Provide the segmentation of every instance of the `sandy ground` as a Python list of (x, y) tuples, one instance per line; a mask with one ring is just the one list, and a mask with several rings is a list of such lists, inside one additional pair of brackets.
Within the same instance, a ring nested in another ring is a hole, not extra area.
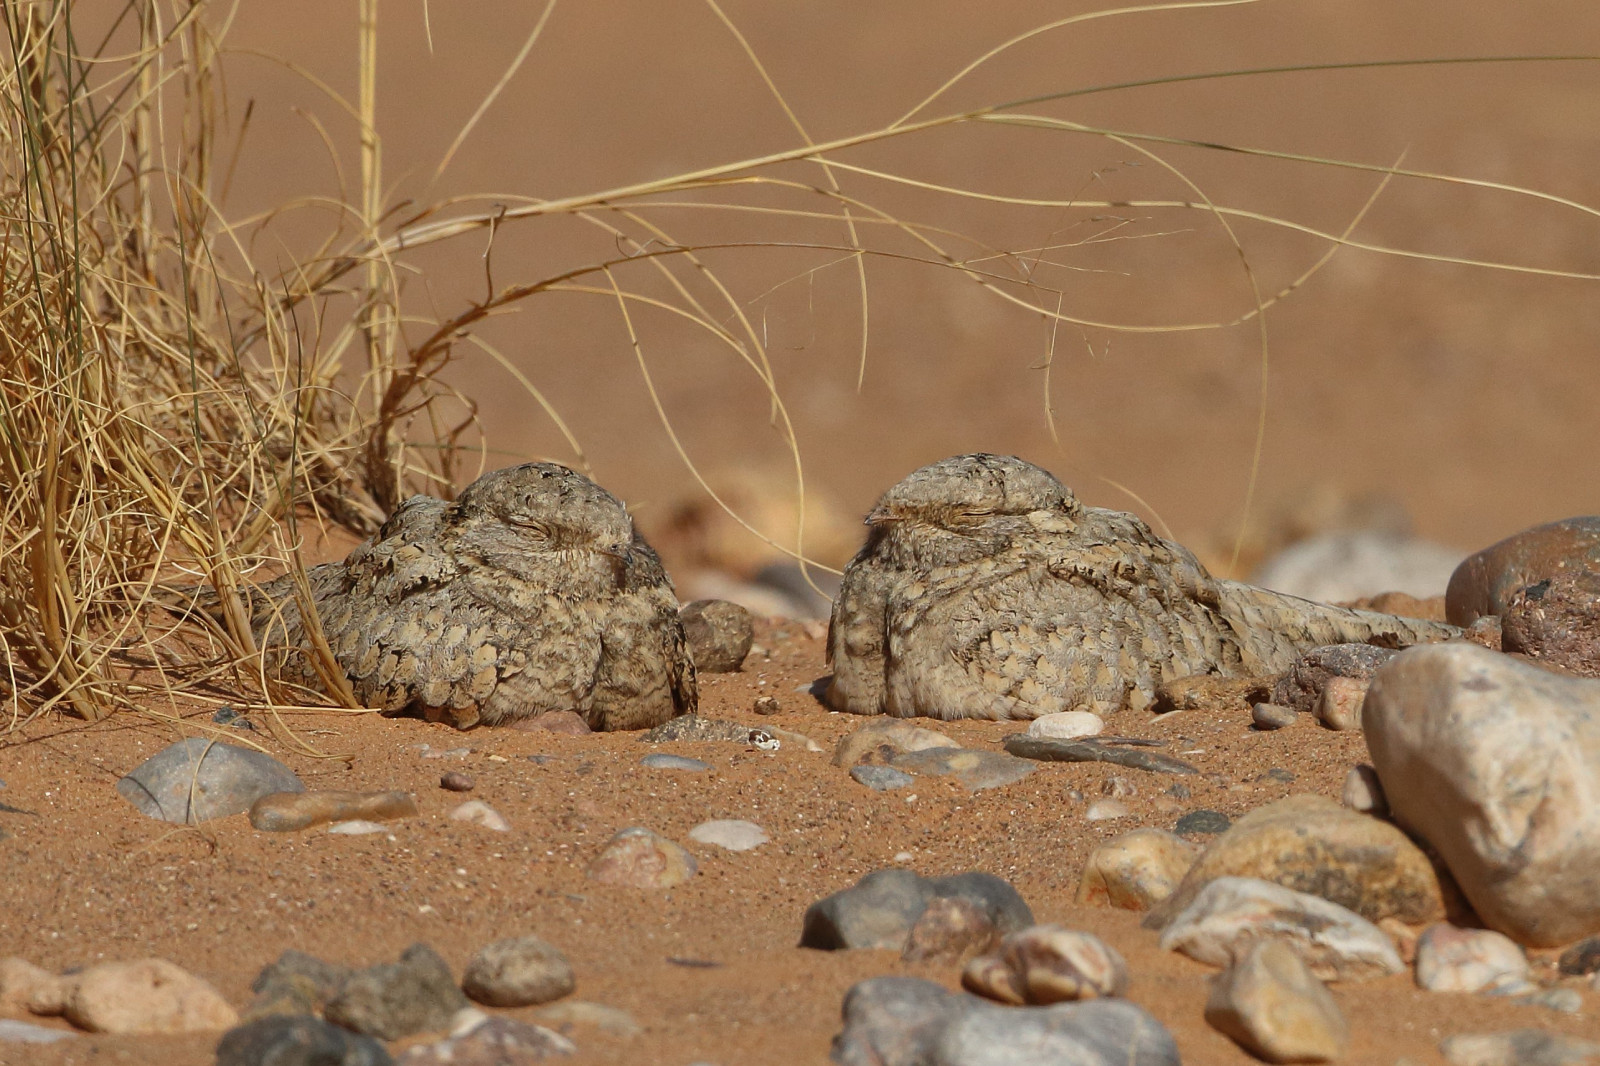
[[(1242, 716), (1121, 712), (1111, 730), (1165, 740), (1202, 770), (1184, 801), (1165, 792), (1178, 779), (1111, 767), (1049, 764), (1007, 787), (972, 794), (950, 780), (924, 779), (901, 793), (872, 793), (829, 764), (830, 754), (706, 743), (660, 746), (713, 764), (706, 774), (643, 769), (637, 733), (570, 737), (502, 729), (461, 734), (439, 725), (367, 715), (305, 714), (288, 720), (304, 740), (336, 758), (319, 760), (279, 751), (313, 788), (406, 789), (416, 793), (423, 815), (372, 836), (255, 833), (242, 815), (194, 828), (171, 827), (140, 816), (112, 791), (117, 777), (178, 736), (198, 734), (205, 710), (177, 729), (125, 715), (105, 726), (42, 722), (0, 748), (4, 803), (33, 813), (0, 813), (8, 905), (0, 913), (0, 950), (57, 970), (108, 959), (161, 955), (201, 975), (242, 1008), (255, 973), (289, 947), (352, 966), (391, 960), (414, 940), (432, 944), (458, 972), (475, 949), (496, 938), (535, 933), (565, 950), (578, 972), (577, 998), (627, 1009), (644, 1029), (631, 1040), (579, 1028), (577, 1062), (686, 1064), (823, 1062), (846, 989), (872, 975), (913, 974), (958, 987), (955, 966), (903, 963), (891, 951), (820, 952), (796, 947), (804, 907), (875, 869), (901, 862), (925, 876), (980, 869), (1011, 880), (1039, 918), (1102, 934), (1130, 961), (1131, 996), (1171, 1029), (1188, 1064), (1250, 1061), (1201, 1019), (1210, 968), (1161, 950), (1135, 914), (1073, 903), (1084, 857), (1096, 843), (1140, 825), (1170, 828), (1185, 811), (1208, 807), (1234, 816), (1296, 791), (1337, 796), (1346, 771), (1364, 755), (1360, 734), (1327, 732), (1307, 720), (1276, 733), (1252, 734)], [(1600, 999), (1585, 990), (1585, 1013), (1573, 1017), (1478, 997), (1423, 992), (1401, 977), (1333, 989), (1355, 1032), (1350, 1063), (1438, 1062), (1437, 1040), (1457, 1032), (1540, 1026), (1600, 1040)], [(704, 714), (803, 732), (828, 749), (862, 720), (827, 712), (802, 690), (823, 673), (822, 643), (795, 623), (764, 627), (744, 672), (703, 678)], [(645, 825), (687, 845), (701, 864), (692, 881), (665, 892), (610, 887), (586, 880), (585, 869), (613, 831)], [(41, 1050), (0, 1044), (5, 1065), (107, 1062), (179, 1066), (209, 1063), (214, 1036), (174, 1038), (87, 1037)], [(444, 771), (463, 770), (513, 827), (504, 835), (446, 819), (461, 796), (438, 788)], [(711, 817), (749, 818), (769, 831), (771, 843), (739, 855), (689, 841), (689, 828)], [(1089, 825), (1083, 814), (1114, 771), (1136, 783), (1132, 818)], [(955, 722), (943, 728), (966, 746), (996, 749), (1015, 724)], [(755, 716), (753, 698), (771, 692), (783, 706), (778, 716)], [(471, 752), (439, 760), (425, 754), (463, 747)]]

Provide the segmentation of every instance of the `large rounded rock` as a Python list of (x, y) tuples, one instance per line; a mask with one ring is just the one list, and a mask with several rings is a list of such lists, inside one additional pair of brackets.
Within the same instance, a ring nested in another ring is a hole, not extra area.
[(644, 827), (631, 827), (618, 831), (587, 869), (587, 877), (602, 883), (649, 889), (669, 888), (687, 881), (697, 873), (697, 863), (689, 852), (673, 841)]
[(466, 995), (477, 1002), (494, 1007), (521, 1007), (546, 1003), (570, 994), (575, 989), (575, 976), (570, 962), (560, 950), (538, 937), (526, 936), (498, 940), (479, 950), (469, 961), (464, 972), (461, 986)]
[(1503, 615), (1516, 591), (1572, 570), (1600, 570), (1600, 516), (1581, 516), (1549, 523), (1522, 531), (1468, 557), (1456, 569), (1450, 578), (1446, 596), (1446, 616), (1452, 624), (1467, 626), (1480, 617)]
[(75, 1025), (90, 1032), (148, 1034), (224, 1030), (238, 1023), (238, 1014), (209, 984), (170, 962), (156, 958), (98, 964), (73, 977), (63, 1005), (63, 1015)]
[(1446, 914), (1439, 877), (1425, 854), (1396, 826), (1348, 809), (1326, 797), (1298, 794), (1254, 810), (1239, 819), (1207, 848), (1189, 869), (1178, 889), (1153, 913), (1147, 924), (1157, 925), (1189, 904), (1206, 884), (1220, 877), (1255, 877), (1337, 903), (1373, 922), (1392, 916), (1412, 925), (1438, 921)]
[(170, 745), (143, 762), (115, 785), (119, 793), (143, 814), (169, 822), (193, 824), (246, 812), (259, 798), (274, 793), (303, 792), (305, 786), (289, 768), (263, 752), (200, 738), (189, 738)]
[(1600, 930), (1600, 682), (1565, 677), (1467, 643), (1410, 648), (1378, 671), (1364, 705), (1363, 722), (1372, 759), (1394, 816), (1430, 843), (1443, 858), (1468, 900), (1487, 924), (1529, 947), (1556, 947)]

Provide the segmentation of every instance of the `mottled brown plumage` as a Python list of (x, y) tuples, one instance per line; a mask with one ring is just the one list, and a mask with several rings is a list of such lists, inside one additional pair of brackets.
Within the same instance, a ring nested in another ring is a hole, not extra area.
[[(558, 709), (576, 711), (596, 730), (649, 728), (697, 707), (697, 683), (670, 583), (653, 549), (638, 535), (622, 503), (590, 480), (560, 465), (534, 462), (489, 473), (466, 488), (454, 503), (419, 495), (404, 502), (373, 537), (343, 560), (309, 570), (312, 596), (329, 645), (361, 704), (391, 713), (417, 713), (467, 726), (504, 724)], [(263, 586), (252, 598), (254, 633), (276, 675), (320, 690), (290, 576)]]
[(1454, 627), (1371, 612), (1336, 608), (1210, 576), (1187, 549), (1158, 537), (1134, 515), (1084, 506), (1051, 473), (1016, 458), (977, 454), (954, 457), (916, 471), (889, 490), (867, 516), (868, 539), (846, 570), (830, 626), (828, 656), (834, 672), (824, 702), (840, 712), (945, 718), (1030, 719), (1054, 711), (1148, 706), (1161, 681), (1202, 672), (1232, 677), (1278, 673), (1307, 647), (1344, 642), (1372, 642), (1395, 646), (1446, 639), (1459, 633)]

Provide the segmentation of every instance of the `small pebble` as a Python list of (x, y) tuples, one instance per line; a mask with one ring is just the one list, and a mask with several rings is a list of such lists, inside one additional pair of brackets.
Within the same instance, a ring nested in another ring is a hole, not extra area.
[(1347, 775), (1342, 788), (1341, 801), (1349, 809), (1381, 817), (1387, 814), (1388, 808), (1381, 783), (1374, 768), (1366, 764), (1361, 764), (1352, 768)]
[(574, 971), (566, 956), (557, 948), (538, 937), (525, 936), (498, 940), (482, 948), (467, 962), (460, 987), (473, 1000), (491, 1007), (512, 1008), (547, 1003), (571, 994), (575, 987)]
[(1104, 799), (1096, 801), (1090, 805), (1085, 815), (1087, 821), (1092, 822), (1117, 819), (1129, 816), (1132, 812), (1126, 804), (1116, 799)]
[(1043, 715), (1031, 721), (1027, 729), (1028, 735), (1036, 737), (1067, 739), (1099, 735), (1104, 729), (1104, 721), (1100, 716), (1088, 711), (1065, 711)]
[(1293, 724), (1298, 716), (1294, 709), (1273, 703), (1256, 703), (1252, 708), (1252, 722), (1259, 731), (1277, 730)]
[(1262, 780), (1269, 780), (1281, 783), (1290, 783), (1296, 780), (1296, 776), (1294, 772), (1280, 767), (1273, 767), (1266, 770), (1262, 776)]
[(1113, 776), (1108, 778), (1102, 783), (1101, 792), (1103, 796), (1120, 798), (1133, 796), (1137, 795), (1137, 789), (1133, 782), (1122, 776)]
[(212, 721), (219, 724), (250, 731), (255, 731), (255, 725), (245, 717), (231, 707), (223, 706), (216, 711), (212, 717)]
[(1369, 683), (1364, 679), (1336, 676), (1328, 678), (1313, 707), (1313, 715), (1326, 728), (1337, 732), (1361, 728), (1362, 706)]
[(903, 788), (914, 783), (915, 778), (911, 775), (891, 767), (872, 765), (858, 765), (850, 769), (850, 776), (859, 783), (877, 791), (885, 791)]
[(746, 820), (730, 819), (720, 819), (700, 823), (690, 830), (689, 838), (697, 842), (717, 846), (730, 851), (747, 851), (769, 842), (770, 838), (764, 829), (755, 823)]
[(775, 697), (769, 696), (762, 696), (755, 699), (752, 706), (754, 713), (761, 715), (775, 715), (781, 712), (781, 705)]
[(461, 772), (452, 771), (441, 776), (440, 787), (445, 790), (456, 792), (467, 792), (473, 790), (476, 781), (470, 776)]
[(441, 750), (424, 750), (421, 757), (426, 759), (464, 758), (473, 754), (473, 749), (466, 746)]
[(678, 844), (646, 828), (632, 827), (621, 830), (613, 836), (601, 853), (588, 868), (587, 877), (604, 883), (639, 888), (668, 888), (682, 883), (695, 875), (698, 867), (693, 856)]
[(500, 813), (480, 799), (461, 803), (449, 813), (449, 819), (476, 825), (486, 829), (501, 832), (509, 831), (510, 825)]
[(1174, 830), (1178, 834), (1219, 834), (1227, 831), (1231, 825), (1231, 819), (1224, 813), (1208, 809), (1200, 809), (1188, 813), (1179, 819)]
[(330, 825), (327, 831), (334, 834), (351, 835), (362, 835), (385, 832), (391, 827), (377, 822), (357, 819), (335, 822)]
[(642, 765), (653, 769), (676, 770), (692, 772), (702, 772), (712, 769), (711, 764), (698, 759), (666, 753), (657, 752), (646, 755), (640, 761)]

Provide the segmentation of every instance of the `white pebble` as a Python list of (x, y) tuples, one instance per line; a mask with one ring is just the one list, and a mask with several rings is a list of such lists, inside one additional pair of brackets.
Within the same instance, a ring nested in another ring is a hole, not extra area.
[(1102, 799), (1091, 804), (1086, 813), (1086, 820), (1091, 822), (1116, 819), (1129, 816), (1132, 812), (1126, 804), (1116, 799)]
[(770, 837), (760, 826), (750, 821), (733, 819), (722, 819), (703, 822), (689, 831), (689, 838), (697, 842), (714, 845), (732, 851), (748, 851), (770, 841)]
[(366, 820), (347, 820), (333, 823), (328, 828), (329, 833), (349, 835), (358, 835), (385, 832), (389, 827), (377, 822)]
[(474, 824), (490, 830), (503, 832), (509, 830), (509, 824), (500, 813), (483, 801), (479, 800), (472, 800), (463, 803), (453, 809), (449, 815), (450, 819)]
[(1060, 739), (1068, 739), (1099, 735), (1104, 729), (1104, 720), (1095, 713), (1087, 711), (1066, 711), (1043, 715), (1030, 722), (1027, 731), (1029, 736)]

